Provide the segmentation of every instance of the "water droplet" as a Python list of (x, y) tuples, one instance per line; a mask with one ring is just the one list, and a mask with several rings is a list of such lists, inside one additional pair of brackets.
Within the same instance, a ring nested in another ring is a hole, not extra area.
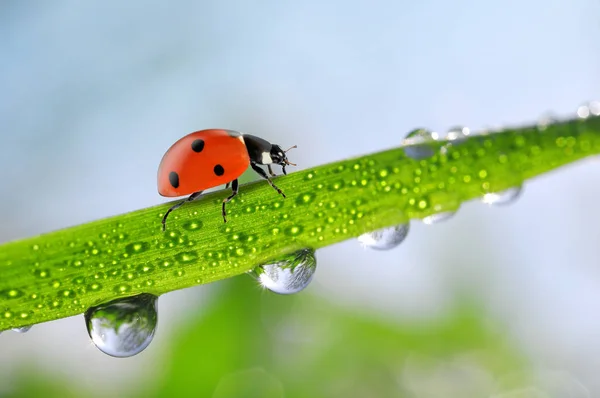
[(34, 275), (40, 278), (46, 278), (50, 277), (50, 270), (48, 269), (38, 269), (34, 270)]
[(577, 110), (577, 116), (583, 119), (585, 119), (591, 116), (599, 116), (600, 114), (600, 101), (592, 101), (588, 103), (580, 106)]
[(312, 193), (308, 192), (298, 196), (296, 202), (299, 205), (311, 203), (315, 198), (316, 197), (314, 193)]
[(122, 284), (115, 286), (116, 287), (112, 290), (116, 293), (119, 294), (124, 294), (130, 291), (131, 291), (131, 286), (127, 284)]
[(316, 260), (314, 250), (306, 248), (283, 257), (272, 263), (259, 266), (252, 271), (253, 275), (257, 278), (261, 285), (266, 288), (275, 293), (282, 294), (291, 294), (299, 292), (307, 287), (312, 279), (316, 268)]
[(179, 253), (176, 257), (177, 260), (183, 263), (189, 263), (197, 261), (199, 255), (195, 252), (182, 252), (184, 253)]
[(8, 299), (15, 299), (20, 297), (24, 295), (23, 291), (22, 291), (18, 289), (7, 289), (0, 292), (0, 296), (5, 298)]
[(31, 329), (32, 325), (27, 325), (29, 326), (25, 326), (14, 328), (11, 330), (18, 333), (25, 333)]
[(522, 192), (522, 187), (518, 186), (519, 187), (513, 187), (506, 190), (494, 193), (488, 193), (483, 196), (482, 202), (489, 205), (505, 205), (513, 203), (514, 201), (518, 199)]
[(127, 245), (125, 248), (126, 253), (132, 255), (141, 253), (149, 249), (149, 244), (145, 242), (135, 242)]
[(299, 234), (303, 231), (303, 228), (299, 226), (292, 226), (290, 227), (285, 229), (285, 232), (286, 234), (291, 236), (295, 236)]
[(410, 224), (406, 223), (391, 227), (379, 229), (362, 235), (358, 237), (358, 241), (365, 247), (377, 250), (389, 250), (394, 248), (404, 241), (409, 231)]
[(114, 357), (129, 357), (137, 354), (144, 350), (152, 340), (157, 326), (157, 296), (145, 293), (136, 296), (118, 299), (88, 309), (85, 313), (85, 321), (89, 336), (98, 349), (107, 354)]
[(153, 272), (154, 270), (154, 266), (149, 263), (143, 263), (145, 264), (141, 264), (136, 267), (137, 272), (141, 274), (148, 274)]
[(459, 126), (455, 126), (457, 127), (450, 128), (447, 133), (446, 138), (449, 142), (450, 141), (455, 144), (459, 143), (465, 140), (470, 134), (470, 129), (467, 127)]
[(430, 225), (445, 221), (449, 219), (453, 216), (454, 216), (455, 212), (443, 212), (439, 213), (433, 214), (422, 219), (422, 222), (427, 225)]
[(199, 229), (202, 228), (202, 222), (198, 220), (194, 220), (182, 224), (183, 229), (190, 231), (194, 231)]
[(547, 129), (548, 127), (559, 120), (558, 118), (555, 114), (551, 113), (546, 113), (548, 114), (543, 115), (538, 121), (537, 127), (539, 131), (543, 131)]
[(185, 271), (182, 269), (178, 269), (173, 272), (173, 275), (177, 277), (180, 277), (185, 275)]
[(435, 150), (428, 145), (434, 138), (433, 133), (425, 129), (419, 128), (408, 133), (402, 144), (404, 147), (404, 151), (407, 156), (413, 159), (418, 160), (429, 158), (435, 154)]

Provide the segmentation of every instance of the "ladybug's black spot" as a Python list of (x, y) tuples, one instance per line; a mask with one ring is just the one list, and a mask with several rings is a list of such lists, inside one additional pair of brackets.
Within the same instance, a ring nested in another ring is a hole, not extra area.
[(224, 167), (219, 164), (218, 164), (214, 166), (214, 173), (218, 176), (222, 176), (224, 173)]
[(173, 188), (178, 188), (180, 183), (179, 182), (179, 175), (175, 172), (173, 171), (169, 173), (169, 181)]
[(202, 151), (204, 148), (205, 144), (204, 140), (200, 139), (197, 139), (192, 142), (191, 147), (193, 151), (198, 153)]

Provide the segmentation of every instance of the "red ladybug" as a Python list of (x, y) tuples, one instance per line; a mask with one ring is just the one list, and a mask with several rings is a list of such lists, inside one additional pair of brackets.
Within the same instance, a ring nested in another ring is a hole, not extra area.
[(187, 202), (195, 199), (206, 189), (225, 184), (227, 189), (231, 183), (232, 194), (223, 200), (222, 211), (224, 222), (227, 222), (225, 206), (238, 192), (238, 177), (243, 174), (249, 165), (262, 177), (267, 180), (274, 189), (285, 198), (285, 194), (273, 183), (265, 171), (258, 165), (266, 165), (271, 176), (275, 176), (271, 168), (271, 164), (281, 165), (283, 173), (287, 174), (285, 169), (287, 165), (296, 165), (289, 162), (285, 153), (296, 146), (284, 151), (280, 146), (272, 144), (261, 138), (231, 130), (219, 129), (208, 129), (194, 132), (180, 139), (172, 145), (162, 158), (158, 171), (158, 190), (160, 195), (167, 197), (176, 197), (186, 195), (190, 195), (187, 199), (171, 207), (165, 214), (162, 220), (163, 232), (166, 227), (166, 219), (170, 212)]

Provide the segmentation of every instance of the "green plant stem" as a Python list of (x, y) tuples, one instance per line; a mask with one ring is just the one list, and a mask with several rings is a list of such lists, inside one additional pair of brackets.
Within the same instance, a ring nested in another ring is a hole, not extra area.
[(508, 128), (491, 134), (474, 135), (456, 142), (434, 141), (416, 145), (422, 150), (432, 150), (432, 156), (424, 159), (409, 158), (402, 147), (308, 169), (275, 179), (276, 184), (287, 194), (287, 199), (282, 198), (264, 181), (247, 184), (241, 187), (239, 196), (228, 205), (228, 223), (224, 224), (221, 215), (221, 201), (229, 192), (221, 191), (209, 194), (173, 212), (168, 220), (166, 233), (161, 231), (161, 218), (172, 202), (6, 244), (0, 245), (0, 330), (52, 320), (81, 313), (91, 306), (120, 297), (146, 293), (158, 295), (174, 290), (227, 278), (244, 273), (281, 255), (305, 248), (316, 249), (355, 237), (369, 231), (418, 219), (440, 212), (455, 211), (463, 202), (523, 184), (526, 180), (563, 165), (600, 152), (600, 117), (568, 120), (541, 127)]

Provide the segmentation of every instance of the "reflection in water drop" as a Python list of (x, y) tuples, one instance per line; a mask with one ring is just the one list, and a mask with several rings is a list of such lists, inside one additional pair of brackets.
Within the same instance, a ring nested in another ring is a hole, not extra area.
[(358, 241), (365, 247), (377, 250), (389, 250), (394, 248), (404, 241), (409, 231), (410, 224), (406, 223), (391, 227), (379, 229), (362, 235), (358, 237)]
[(427, 225), (430, 225), (445, 221), (449, 219), (454, 216), (455, 212), (443, 212), (439, 213), (433, 214), (422, 219), (422, 222)]
[(152, 340), (157, 326), (157, 297), (153, 295), (144, 293), (136, 296), (118, 299), (88, 309), (85, 313), (85, 320), (89, 335), (98, 349), (111, 356), (118, 357), (129, 357), (137, 354), (144, 350)]
[(435, 154), (435, 150), (429, 146), (429, 143), (437, 138), (437, 134), (429, 131), (425, 129), (419, 128), (408, 133), (402, 143), (406, 156), (416, 160), (420, 160), (428, 158)]
[(311, 281), (316, 269), (316, 260), (314, 250), (308, 248), (297, 251), (279, 259), (274, 263), (262, 265), (255, 268), (252, 273), (258, 280), (262, 286), (277, 294), (291, 294), (296, 293), (306, 288)]
[(518, 186), (519, 187), (513, 187), (506, 190), (495, 193), (488, 193), (483, 196), (482, 202), (489, 205), (507, 205), (512, 203), (518, 199), (522, 192), (522, 187)]
[(32, 325), (29, 325), (27, 326), (20, 327), (14, 328), (11, 330), (18, 333), (25, 333), (29, 331), (31, 329)]

